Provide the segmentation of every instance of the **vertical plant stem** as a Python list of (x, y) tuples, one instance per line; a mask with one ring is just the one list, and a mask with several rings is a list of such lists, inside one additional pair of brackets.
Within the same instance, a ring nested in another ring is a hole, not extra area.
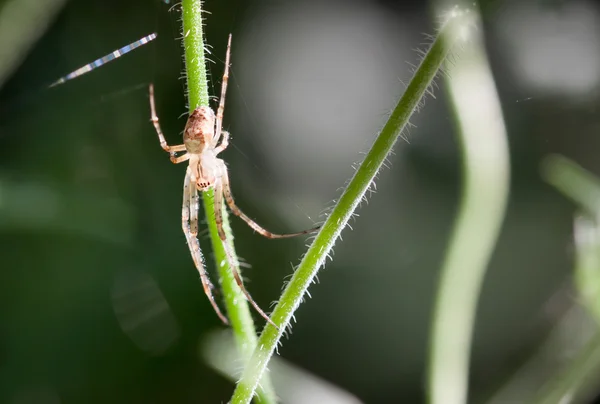
[[(205, 212), (211, 241), (214, 253), (228, 315), (234, 334), (238, 351), (241, 356), (245, 361), (249, 357), (257, 342), (256, 332), (250, 310), (245, 297), (237, 285), (230, 269), (224, 247), (218, 234), (214, 211), (214, 194), (212, 190), (202, 193)], [(198, 0), (182, 0), (183, 39), (188, 89), (188, 99), (190, 112), (200, 106), (209, 106), (209, 94), (204, 52), (204, 44), (202, 20), (202, 2)], [(261, 388), (258, 394), (258, 402), (267, 404), (278, 402), (269, 377), (265, 376), (261, 381)], [(223, 207), (223, 225), (231, 251), (234, 255), (233, 234), (230, 227), (226, 208)]]
[(463, 190), (457, 219), (440, 276), (432, 329), (428, 383), (429, 402), (433, 404), (462, 404), (467, 402), (470, 350), (476, 310), (483, 278), (499, 234), (507, 202), (509, 187), (509, 158), (506, 134), (499, 101), (479, 32), (473, 29), (468, 48), (448, 71), (448, 88), (457, 123), (457, 129), (463, 153)]
[(436, 39), (422, 60), (406, 90), (372, 147), (309, 248), (284, 291), (271, 317), (275, 323), (279, 325), (280, 330), (268, 325), (259, 338), (257, 347), (245, 369), (232, 398), (232, 404), (249, 403), (284, 330), (290, 325), (290, 320), (319, 269), (323, 265), (335, 242), (360, 202), (411, 116), (418, 106), (453, 46), (462, 36), (468, 28), (468, 13), (457, 11), (448, 20), (441, 29), (442, 34)]

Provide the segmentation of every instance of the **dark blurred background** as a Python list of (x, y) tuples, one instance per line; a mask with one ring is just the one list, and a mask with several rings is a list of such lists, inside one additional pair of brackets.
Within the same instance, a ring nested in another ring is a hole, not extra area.
[[(200, 349), (210, 332), (221, 327), (203, 292), (180, 228), (181, 192), (185, 167), (172, 165), (159, 146), (149, 115), (147, 84), (155, 82), (158, 113), (169, 143), (178, 143), (186, 118), (179, 6), (156, 0), (120, 0), (26, 1), (3, 1), (0, 10), (1, 51), (0, 93), (0, 403), (222, 403), (229, 398), (234, 385), (209, 367)], [(209, 0), (205, 2), (206, 41), (210, 47), (212, 95), (219, 94), (227, 34), (233, 32), (232, 72), (225, 113), (225, 127), (231, 132), (233, 145), (224, 153), (238, 205), (265, 227), (281, 233), (310, 227), (335, 200), (402, 93), (418, 56), (414, 49), (428, 46), (424, 34), (435, 33), (430, 3), (364, 0), (292, 2)], [(540, 179), (539, 162), (548, 153), (561, 153), (599, 174), (600, 7), (593, 1), (482, 1), (483, 30), (510, 137), (512, 180), (508, 212), (481, 296), (472, 355), (471, 403), (489, 402), (516, 373), (576, 299), (569, 288), (572, 265), (572, 205)], [(297, 324), (279, 351), (282, 357), (317, 377), (337, 385), (364, 403), (423, 402), (429, 328), (437, 277), (456, 212), (460, 187), (460, 157), (453, 130), (452, 116), (441, 88), (412, 121), (416, 126), (396, 146), (388, 168), (380, 172), (377, 189), (335, 247), (335, 254), (310, 290), (312, 296), (296, 313)], [(276, 299), (304, 250), (305, 240), (266, 240), (232, 217), (236, 249), (245, 262), (249, 290), (263, 308)], [(77, 68), (155, 31), (158, 39), (86, 75), (48, 90), (47, 85)], [(204, 233), (199, 237), (211, 272), (214, 268), (209, 241)]]

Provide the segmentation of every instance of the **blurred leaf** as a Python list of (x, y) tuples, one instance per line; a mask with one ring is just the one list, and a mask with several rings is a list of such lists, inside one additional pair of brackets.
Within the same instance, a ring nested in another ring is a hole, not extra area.
[(117, 244), (130, 244), (132, 240), (133, 225), (132, 208), (128, 206), (121, 200), (71, 189), (67, 190), (60, 190), (45, 184), (30, 182), (11, 182), (0, 177), (0, 228), (18, 230), (30, 230), (86, 236)]
[(596, 217), (598, 215), (600, 207), (600, 180), (592, 174), (574, 162), (561, 156), (555, 155), (551, 155), (542, 162), (542, 175), (545, 179), (548, 182), (590, 214)]
[(30, 49), (49, 26), (55, 16), (64, 4), (66, 0), (10, 0), (3, 3), (0, 9), (0, 88), (8, 76), (15, 70), (25, 57)]

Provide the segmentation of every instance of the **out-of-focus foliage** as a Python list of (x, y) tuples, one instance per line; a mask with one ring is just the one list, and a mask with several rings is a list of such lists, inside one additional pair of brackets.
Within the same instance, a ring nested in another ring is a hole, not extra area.
[[(231, 394), (232, 384), (208, 367), (198, 349), (201, 340), (220, 325), (205, 297), (179, 227), (183, 167), (173, 166), (159, 146), (149, 118), (147, 83), (155, 82), (161, 124), (171, 143), (177, 141), (186, 119), (178, 7), (151, 0), (69, 1), (0, 91), (0, 401), (11, 403), (190, 402), (219, 403)], [(308, 227), (339, 195), (339, 189), (349, 177), (402, 92), (421, 43), (434, 28), (425, 2), (360, 1), (302, 2), (208, 1), (205, 32), (211, 53), (211, 74), (217, 95), (227, 34), (234, 32), (232, 71), (225, 121), (234, 145), (223, 154), (231, 169), (233, 191), (241, 208), (276, 232)], [(570, 283), (573, 264), (573, 204), (544, 182), (539, 173), (540, 159), (550, 152), (564, 154), (598, 175), (600, 9), (592, 1), (573, 2), (499, 1), (482, 3), (485, 37), (511, 140), (512, 185), (507, 217), (484, 286), (475, 330), (470, 398), (483, 403), (527, 360), (568, 306), (578, 303), (574, 293), (562, 293)], [(377, 182), (377, 189), (335, 249), (335, 258), (320, 274), (320, 283), (311, 288), (312, 299), (295, 314), (299, 324), (280, 352), (289, 361), (341, 387), (367, 402), (423, 402), (423, 376), (435, 282), (454, 218), (459, 190), (459, 158), (443, 90), (419, 114)], [(237, 252), (253, 267), (244, 271), (251, 293), (263, 308), (279, 296), (283, 282), (304, 249), (302, 240), (265, 240), (234, 219)], [(48, 91), (44, 86), (80, 66), (156, 30), (158, 40), (83, 77)], [(200, 237), (210, 269), (214, 269), (208, 239)], [(569, 351), (569, 338), (553, 353)]]

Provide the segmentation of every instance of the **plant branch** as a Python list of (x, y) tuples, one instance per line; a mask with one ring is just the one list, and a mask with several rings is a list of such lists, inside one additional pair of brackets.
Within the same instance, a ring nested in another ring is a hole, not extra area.
[(335, 242), (353, 214), (410, 118), (418, 106), (455, 43), (460, 39), (468, 25), (468, 13), (455, 11), (443, 26), (440, 33), (444, 33), (435, 40), (417, 69), (402, 98), (393, 111), (388, 121), (375, 141), (372, 147), (304, 256), (276, 306), (271, 317), (274, 322), (279, 325), (280, 330), (268, 325), (259, 338), (258, 345), (244, 371), (232, 398), (232, 404), (249, 403), (273, 353), (285, 329), (290, 326), (290, 320), (301, 302), (308, 287), (312, 282), (319, 269), (323, 265)]
[[(227, 259), (226, 251), (218, 234), (215, 218), (214, 203), (214, 191), (202, 193), (209, 232), (228, 315), (233, 331), (239, 353), (244, 360), (249, 357), (257, 342), (256, 332), (250, 310), (244, 295), (236, 283)], [(202, 19), (202, 2), (198, 0), (182, 0), (183, 40), (185, 55), (186, 73), (188, 88), (188, 98), (190, 113), (199, 106), (209, 106), (209, 98), (205, 56)], [(258, 403), (277, 403), (276, 396), (269, 378), (266, 376), (261, 379), (261, 387), (258, 397)], [(229, 225), (227, 210), (223, 208), (223, 227), (230, 250), (235, 258), (235, 251), (233, 241), (233, 234)], [(233, 265), (239, 265), (236, 261)]]

